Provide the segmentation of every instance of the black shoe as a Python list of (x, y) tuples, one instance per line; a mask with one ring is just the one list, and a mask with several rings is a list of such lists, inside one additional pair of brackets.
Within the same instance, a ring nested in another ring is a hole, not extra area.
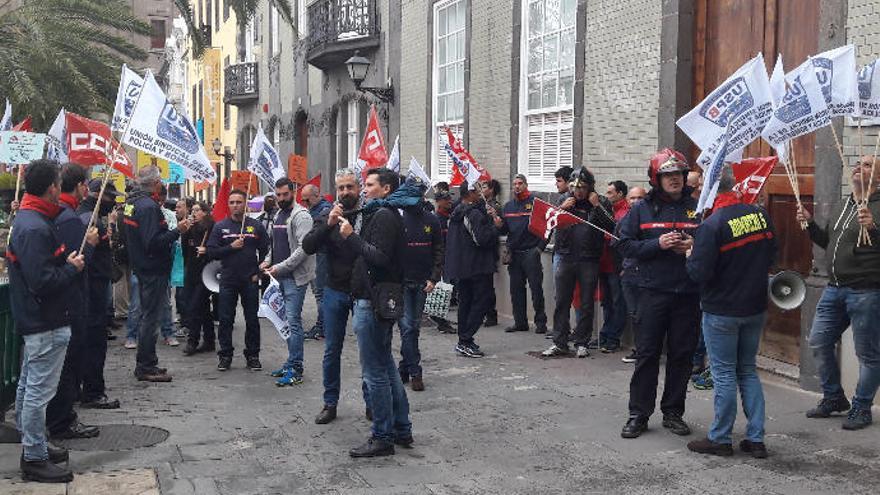
[(733, 447), (729, 444), (723, 444), (712, 442), (707, 438), (704, 439), (692, 441), (687, 444), (688, 449), (696, 453), (720, 456), (733, 456)]
[(82, 402), (80, 405), (81, 408), (90, 409), (116, 409), (120, 408), (120, 402), (117, 400), (109, 400), (105, 395), (95, 400)]
[(217, 369), (220, 371), (225, 371), (229, 370), (231, 366), (232, 358), (230, 357), (226, 357), (220, 356), (218, 362)]
[(401, 378), (402, 383), (408, 383), (410, 380), (410, 376), (405, 372), (401, 370), (400, 372), (399, 370), (399, 374)]
[(162, 371), (161, 369), (155, 371), (143, 373), (136, 373), (135, 375), (138, 381), (144, 381), (157, 383), (168, 382), (172, 382), (172, 376), (167, 374), (167, 371)]
[(526, 326), (527, 327), (518, 327), (514, 325), (514, 326), (507, 327), (504, 331), (507, 333), (522, 332), (526, 332), (530, 329)]
[(50, 442), (47, 446), (48, 449), (49, 461), (54, 464), (58, 464), (69, 461), (69, 452), (67, 449), (54, 447)]
[(324, 338), (323, 328), (315, 325), (309, 331), (304, 333), (304, 339), (308, 340), (310, 339), (315, 340), (319, 340)]
[(253, 371), (258, 371), (262, 370), (262, 366), (260, 361), (257, 356), (246, 357), (246, 367)]
[(395, 454), (394, 444), (370, 437), (364, 444), (349, 451), (350, 456), (355, 458), (368, 457), (389, 456)]
[(421, 376), (413, 376), (411, 380), (411, 389), (417, 392), (425, 390), (425, 386), (423, 380)]
[(630, 417), (621, 432), (621, 437), (627, 439), (633, 439), (638, 437), (647, 430), (647, 419), (636, 417)]
[(831, 417), (834, 412), (846, 412), (850, 410), (851, 406), (849, 401), (844, 397), (840, 398), (827, 399), (825, 398), (821, 399), (816, 407), (806, 412), (806, 417), (811, 418), (826, 418)]
[(535, 333), (538, 334), (546, 334), (548, 330), (546, 326), (538, 326), (537, 328), (536, 326)]
[(44, 483), (66, 483), (74, 481), (72, 472), (53, 463), (49, 460), (33, 461), (27, 461), (22, 458), (20, 462), (20, 467), (22, 474), (22, 480)]
[(597, 339), (593, 339), (588, 342), (588, 343), (586, 347), (590, 350), (595, 350), (599, 349), (599, 342)]
[(872, 424), (872, 415), (870, 409), (853, 407), (850, 411), (847, 418), (842, 426), (843, 429), (853, 431), (865, 428)]
[(76, 421), (69, 425), (67, 429), (55, 434), (49, 434), (53, 440), (80, 439), (87, 438), (92, 438), (98, 436), (100, 432), (99, 428), (95, 426), (88, 426)]
[(368, 406), (366, 409), (365, 407), (365, 419), (368, 421), (372, 422), (373, 420), (373, 418), (371, 410)]
[(315, 420), (315, 424), (327, 424), (333, 421), (337, 416), (336, 410), (336, 406), (325, 405), (321, 411), (317, 416)]
[(198, 348), (195, 344), (188, 342), (185, 346), (182, 351), (184, 355), (189, 356), (193, 355), (199, 352)]
[(635, 349), (633, 349), (628, 355), (623, 357), (621, 361), (625, 363), (635, 363), (637, 360), (637, 354)]
[(213, 341), (211, 342), (204, 342), (196, 349), (196, 353), (214, 352), (215, 350), (215, 345)]
[(495, 315), (491, 314), (486, 316), (482, 326), (485, 327), (493, 327), (498, 325), (497, 312)]
[(674, 434), (682, 436), (691, 435), (691, 428), (684, 422), (681, 416), (669, 414), (671, 415), (664, 415), (662, 423), (663, 427), (670, 430)]
[(600, 352), (608, 354), (609, 353), (615, 353), (619, 351), (620, 350), (620, 346), (603, 345), (601, 346), (600, 347)]
[(412, 449), (414, 441), (413, 437), (411, 435), (406, 437), (396, 437), (393, 442), (396, 445), (406, 449)]
[(750, 454), (755, 458), (764, 459), (762, 458), (767, 458), (768, 454), (765, 444), (762, 442), (752, 442), (749, 440), (745, 439), (740, 442), (739, 447), (742, 452)]
[(106, 332), (106, 339), (109, 341), (113, 341), (117, 339), (117, 336), (115, 335), (108, 329)]

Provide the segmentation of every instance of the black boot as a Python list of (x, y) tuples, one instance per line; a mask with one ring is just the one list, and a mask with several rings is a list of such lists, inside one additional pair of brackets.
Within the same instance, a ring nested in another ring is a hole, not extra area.
[(22, 458), (20, 462), (20, 467), (22, 474), (22, 478), (27, 481), (31, 481), (43, 483), (66, 483), (74, 481), (72, 472), (53, 463), (49, 460), (33, 461), (27, 461)]
[(67, 449), (54, 447), (54, 445), (48, 444), (48, 449), (49, 461), (54, 464), (59, 464), (68, 461), (69, 457), (69, 453)]
[(361, 446), (351, 449), (349, 453), (351, 457), (357, 458), (364, 457), (390, 456), (395, 454), (394, 444), (390, 443), (371, 437)]
[(337, 417), (336, 410), (336, 406), (325, 405), (322, 410), (316, 418), (315, 421), (316, 424), (327, 424), (333, 421)]

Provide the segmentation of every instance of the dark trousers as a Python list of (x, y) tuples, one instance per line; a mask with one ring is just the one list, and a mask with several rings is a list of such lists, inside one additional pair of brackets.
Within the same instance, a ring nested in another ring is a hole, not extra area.
[(484, 318), (489, 310), (494, 293), (493, 274), (482, 274), (458, 280), (456, 286), (459, 292), (458, 323), (459, 344), (473, 344), (475, 335), (482, 323)]
[(537, 328), (546, 328), (547, 322), (543, 289), (543, 273), (540, 250), (535, 248), (525, 251), (512, 251), (511, 261), (508, 267), (512, 308), (514, 319), (514, 327), (528, 329), (526, 295), (526, 282), (531, 290), (532, 303), (535, 314), (534, 322)]
[(169, 280), (168, 274), (152, 274), (136, 273), (140, 300), (141, 316), (137, 335), (138, 339), (135, 374), (140, 375), (147, 373), (156, 373), (158, 366), (158, 357), (156, 351), (156, 342), (158, 338), (161, 323), (160, 318), (163, 306), (167, 304)]
[(637, 321), (638, 297), (640, 290), (635, 279), (630, 276), (623, 276), (621, 279), (622, 292), (626, 307), (628, 320), (631, 326), (633, 334), (633, 350), (636, 346), (638, 332)]
[(240, 298), (246, 326), (245, 333), (245, 342), (244, 357), (258, 357), (260, 350), (260, 328), (257, 314), (259, 302), (259, 290), (257, 282), (245, 282), (240, 284), (230, 285), (221, 284), (219, 296), (219, 340), (220, 348), (217, 354), (222, 357), (232, 357), (234, 349), (232, 342), (232, 334), (238, 300)]
[(88, 281), (89, 290), (88, 317), (83, 343), (81, 364), (82, 398), (84, 402), (96, 401), (105, 395), (104, 367), (107, 353), (107, 326), (109, 322), (106, 312), (106, 305), (105, 298), (111, 284), (109, 279), (91, 277)]
[(656, 400), (660, 358), (666, 342), (667, 356), (664, 390), (661, 401), (661, 410), (664, 415), (684, 415), (686, 392), (691, 369), (691, 362), (698, 339), (700, 316), (699, 299), (697, 294), (678, 294), (643, 288), (639, 295), (638, 308), (637, 359), (631, 381), (629, 406), (630, 416), (648, 418), (654, 412)]
[[(76, 421), (78, 416), (73, 407), (74, 403), (79, 397), (80, 372), (83, 343), (85, 332), (85, 317), (81, 316), (71, 318), (71, 336), (67, 349), (56, 393), (49, 403), (46, 410), (46, 430), (50, 435), (59, 433), (67, 429)], [(106, 340), (106, 333), (103, 338)]]
[(199, 345), (200, 336), (205, 343), (213, 345), (215, 341), (215, 332), (213, 316), (211, 312), (210, 303), (211, 297), (213, 293), (206, 288), (200, 279), (192, 280), (187, 279), (187, 283), (190, 287), (187, 287), (188, 301), (187, 305), (185, 325), (188, 329), (188, 343), (194, 347)]
[(593, 297), (598, 282), (599, 270), (599, 261), (570, 261), (561, 259), (555, 274), (556, 302), (554, 313), (554, 328), (553, 341), (558, 347), (567, 348), (570, 334), (570, 313), (576, 284), (580, 285), (580, 309), (577, 313), (577, 321), (574, 333), (574, 345), (579, 346), (586, 346), (591, 338), (595, 306), (593, 301)]

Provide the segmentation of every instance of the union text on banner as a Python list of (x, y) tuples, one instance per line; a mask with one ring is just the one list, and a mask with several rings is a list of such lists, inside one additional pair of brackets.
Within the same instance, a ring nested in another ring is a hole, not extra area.
[(583, 220), (568, 212), (552, 205), (536, 197), (530, 218), (528, 228), (530, 232), (539, 237), (547, 239), (554, 229), (563, 229), (579, 223), (583, 223)]
[(43, 157), (44, 146), (46, 134), (15, 131), (0, 131), (0, 163), (13, 164), (26, 164)]
[(785, 76), (789, 85), (794, 84), (797, 77), (801, 76), (802, 83), (806, 78), (805, 74), (815, 74), (819, 84), (831, 117), (847, 115), (857, 115), (858, 109), (856, 102), (858, 98), (858, 79), (856, 71), (855, 52), (853, 45), (847, 45), (821, 53), (810, 58)]
[(274, 187), (276, 181), (281, 178), (285, 177), (287, 172), (280, 162), (280, 159), (276, 151), (266, 137), (261, 126), (256, 133), (251, 147), (250, 158), (247, 169), (255, 173), (257, 177), (271, 187)]
[(737, 163), (732, 164), (732, 170), (737, 184), (734, 187), (734, 191), (739, 192), (743, 203), (750, 204), (755, 203), (766, 180), (778, 162), (778, 157), (749, 158)]
[(71, 112), (65, 112), (68, 159), (72, 162), (85, 166), (107, 165), (110, 156), (114, 155), (112, 167), (129, 177), (134, 177), (133, 168), (124, 150), (111, 136), (111, 131), (107, 124), (80, 116)]
[(379, 124), (378, 115), (376, 111), (375, 106), (371, 106), (369, 114), (368, 123), (359, 151), (357, 161), (357, 167), (361, 173), (362, 180), (366, 178), (366, 173), (369, 169), (381, 167), (385, 166), (388, 161), (388, 155), (383, 135)]
[(727, 142), (722, 134), (721, 147), (713, 156), (711, 162), (705, 171), (705, 180), (699, 197), (696, 211), (701, 214), (704, 210), (712, 207), (716, 198), (722, 170), (727, 153)]
[(283, 297), (281, 292), (279, 283), (273, 277), (261, 298), (258, 312), (258, 316), (267, 318), (275, 327), (281, 339), (286, 342), (290, 335), (290, 331), (288, 327)]
[(880, 119), (880, 58), (862, 67), (858, 74), (858, 89), (860, 116), (872, 119)]
[(180, 164), (186, 171), (187, 178), (197, 182), (206, 181), (213, 182), (217, 179), (214, 168), (210, 163), (193, 124), (170, 103), (153, 77), (152, 73), (148, 72), (145, 79), (143, 90), (132, 113), (128, 131), (122, 135), (122, 142), (158, 157)]
[(779, 106), (775, 109), (772, 117), (762, 132), (763, 138), (778, 152), (789, 140), (827, 126), (830, 122), (831, 116), (820, 86), (819, 80), (815, 75), (810, 73), (814, 68), (808, 65), (806, 70), (789, 82), (789, 87)]
[(143, 78), (123, 64), (121, 77), (116, 99), (114, 114), (111, 123), (111, 130), (121, 132), (127, 124), (138, 96), (142, 89), (144, 82)]

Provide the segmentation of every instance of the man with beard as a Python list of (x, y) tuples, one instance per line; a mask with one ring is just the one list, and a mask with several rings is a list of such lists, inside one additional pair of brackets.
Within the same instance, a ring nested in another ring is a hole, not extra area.
[[(304, 338), (318, 340), (324, 338), (323, 312), (321, 310), (323, 295), (323, 290), (327, 283), (328, 271), (327, 253), (320, 249), (315, 256), (315, 277), (311, 284), (311, 288), (314, 295), (318, 311), (317, 320), (311, 329), (305, 333)], [(303, 203), (308, 209), (313, 221), (316, 221), (322, 213), (332, 207), (332, 204), (320, 195), (320, 191), (318, 187), (312, 184), (306, 184), (301, 191), (301, 198)]]

